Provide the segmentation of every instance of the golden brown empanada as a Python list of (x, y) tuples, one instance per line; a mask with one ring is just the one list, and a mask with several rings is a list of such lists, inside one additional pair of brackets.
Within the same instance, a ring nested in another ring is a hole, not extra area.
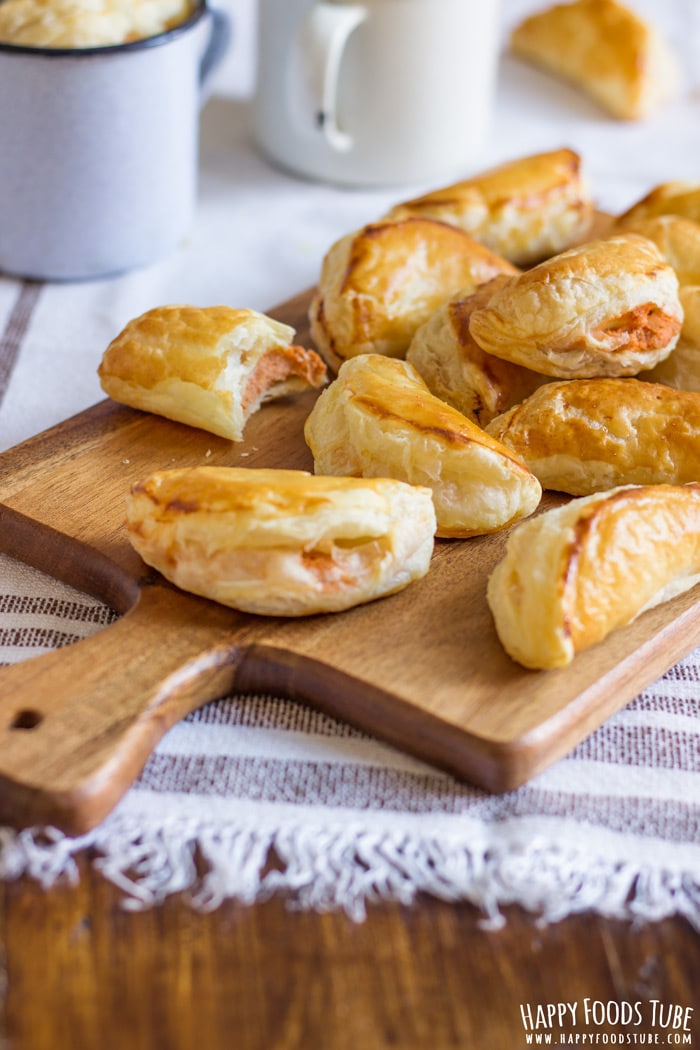
[(128, 323), (105, 351), (98, 372), (103, 390), (116, 401), (197, 427), (235, 441), (241, 440), (247, 419), (266, 401), (325, 383), (326, 367), (316, 352), (292, 344), (294, 329), (253, 310), (217, 306), (205, 308), (175, 305), (155, 308)]
[(133, 486), (127, 506), (128, 539), (143, 559), (182, 589), (249, 613), (289, 617), (341, 611), (400, 590), (427, 572), (434, 543), (435, 517), (430, 490), (387, 479), (370, 480), (316, 477), (303, 471), (210, 467), (161, 471)]
[(580, 241), (591, 230), (593, 206), (586, 180), (583, 175), (580, 156), (571, 149), (560, 149), (508, 161), (470, 178), (397, 205), (389, 211), (387, 218), (397, 220), (409, 217), (426, 217), (456, 225), (478, 241), (517, 265), (529, 265), (561, 251)]
[(81, 48), (116, 45), (156, 35), (184, 22), (195, 10), (194, 0), (4, 0), (0, 5), (0, 41), (17, 45), (47, 48)]
[(675, 273), (652, 242), (636, 234), (621, 234), (571, 249), (502, 284), (484, 306), (473, 311), (470, 321), (470, 333), (482, 350), (546, 375), (564, 378), (632, 375), (652, 367), (670, 353), (679, 338), (683, 316)]
[(638, 378), (654, 382), (663, 383), (682, 391), (700, 392), (700, 286), (687, 285), (680, 288), (680, 298), (684, 313), (684, 319), (680, 337), (671, 354), (650, 371), (641, 373)]
[(694, 222), (700, 222), (700, 182), (685, 180), (677, 180), (659, 184), (616, 219), (615, 226), (624, 229), (644, 219), (654, 218), (663, 215), (673, 215), (685, 218)]
[(518, 25), (511, 34), (510, 44), (512, 52), (546, 70), (575, 84), (615, 117), (625, 120), (635, 120), (646, 117), (657, 110), (677, 93), (681, 79), (678, 59), (657, 29), (617, 0), (576, 0), (549, 7), (528, 17)]
[(528, 668), (553, 668), (568, 665), (576, 653), (600, 641), (616, 629), (633, 621), (639, 614), (700, 582), (700, 484), (680, 485), (627, 486), (575, 500), (520, 524), (508, 537), (505, 555), (489, 578), (487, 594), (499, 638), (510, 657)]
[(661, 215), (631, 221), (624, 224), (616, 224), (616, 229), (620, 226), (624, 232), (641, 234), (655, 243), (664, 258), (673, 269), (681, 286), (700, 284), (700, 223), (675, 215)]
[(499, 273), (516, 273), (515, 268), (457, 228), (429, 219), (410, 219), (400, 222), (371, 224), (342, 238), (334, 244), (324, 258), (318, 289), (309, 311), (312, 338), (327, 363), (336, 371), (346, 359), (365, 353), (378, 353), (393, 357), (403, 357), (417, 328), (448, 298), (460, 289), (474, 289)]
[(626, 484), (683, 483), (700, 480), (700, 394), (677, 390), (659, 383), (643, 382), (637, 379), (616, 379), (598, 378), (549, 383), (541, 387), (525, 400), (491, 422), (487, 427), (488, 433), (508, 447), (527, 464), (545, 489), (554, 489), (574, 495), (585, 495)]
[(320, 474), (394, 478), (432, 489), (437, 518), (437, 535), (445, 537), (464, 537), (500, 530), (534, 511), (540, 500), (542, 487), (517, 457), (446, 403), (433, 396), (414, 368), (406, 362), (377, 355), (363, 355), (343, 364), (337, 379), (321, 394), (305, 423), (305, 437), (314, 457), (314, 470)]
[(405, 359), (415, 367), (434, 395), (440, 398), (483, 427), (492, 419), (525, 398), (543, 383), (552, 379), (521, 366), (485, 353), (470, 335), (469, 322), (474, 310), (482, 307), (508, 277), (500, 275), (467, 296), (459, 294), (440, 307), (425, 324), (420, 327), (414, 336)]

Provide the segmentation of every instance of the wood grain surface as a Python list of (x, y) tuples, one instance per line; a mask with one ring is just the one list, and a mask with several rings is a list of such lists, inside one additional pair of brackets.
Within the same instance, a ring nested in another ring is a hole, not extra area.
[[(449, 904), (420, 898), (413, 907), (376, 906), (362, 925), (353, 924), (343, 915), (290, 912), (281, 899), (248, 908), (228, 902), (211, 915), (195, 914), (180, 895), (151, 911), (135, 914), (120, 908), (120, 892), (82, 863), (78, 886), (60, 886), (48, 893), (26, 879), (0, 887), (0, 1047), (7, 1050), (331, 1050), (526, 1050), (520, 1004), (578, 1003), (578, 1025), (564, 1025), (564, 1034), (608, 1036), (649, 1034), (651, 1028), (608, 1024), (586, 1029), (581, 1022), (584, 1001), (642, 1003), (647, 1013), (651, 999), (692, 1009), (689, 1047), (700, 1046), (700, 938), (683, 919), (640, 925), (584, 914), (543, 929), (518, 908), (507, 909), (507, 924), (500, 930), (483, 929), (478, 911), (466, 904)], [(667, 1045), (666, 1033), (657, 1029), (658, 1045)]]
[[(462, 541), (438, 540), (428, 575), (399, 594), (339, 614), (287, 620), (245, 615), (179, 591), (143, 565), (125, 537), (124, 503), (131, 484), (157, 469), (201, 463), (312, 469), (311, 457), (303, 439), (303, 425), (316, 393), (264, 406), (248, 424), (245, 441), (239, 444), (106, 401), (0, 456), (0, 549), (107, 600), (124, 616), (102, 633), (67, 648), (0, 671), (0, 819), (22, 825), (48, 821), (72, 833), (86, 830), (103, 818), (135, 778), (162, 733), (192, 709), (231, 690), (274, 692), (310, 703), (492, 791), (511, 790), (560, 757), (700, 641), (697, 591), (689, 592), (649, 612), (560, 671), (528, 672), (508, 659), (497, 638), (485, 597), (487, 577), (504, 549), (505, 533)], [(297, 341), (308, 344), (307, 293), (270, 312), (298, 329)]]

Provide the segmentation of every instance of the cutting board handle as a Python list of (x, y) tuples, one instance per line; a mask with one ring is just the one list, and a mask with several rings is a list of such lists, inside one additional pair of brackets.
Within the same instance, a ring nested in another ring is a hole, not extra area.
[(140, 772), (152, 750), (167, 729), (198, 706), (233, 689), (242, 650), (233, 640), (238, 614), (172, 588), (158, 581), (142, 587), (130, 611), (98, 634), (25, 662), (0, 668), (0, 819), (22, 826), (51, 824), (73, 834), (84, 832), (104, 818)]

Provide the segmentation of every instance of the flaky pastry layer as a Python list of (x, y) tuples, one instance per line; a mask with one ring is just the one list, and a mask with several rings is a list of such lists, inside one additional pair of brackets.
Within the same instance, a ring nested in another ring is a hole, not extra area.
[(636, 234), (620, 234), (575, 247), (503, 283), (482, 307), (471, 312), (470, 334), (484, 351), (546, 375), (562, 378), (634, 375), (653, 366), (669, 354), (678, 340), (683, 318), (678, 279), (653, 242)]
[(666, 384), (679, 390), (700, 392), (700, 285), (689, 285), (680, 287), (680, 298), (684, 314), (683, 324), (678, 342), (670, 355), (651, 370), (640, 374), (641, 379)]
[(155, 308), (131, 321), (106, 349), (97, 372), (104, 391), (116, 401), (209, 431), (224, 438), (240, 442), (247, 420), (266, 401), (321, 385), (326, 381), (326, 366), (314, 351), (292, 345), (294, 329), (254, 310), (224, 306), (204, 307), (176, 305)]
[(412, 484), (428, 487), (433, 493), (439, 537), (463, 537), (497, 531), (533, 512), (541, 499), (541, 487), (532, 474), (516, 456), (453, 408), (433, 395), (409, 363), (377, 355), (362, 355), (343, 365), (336, 380), (321, 394), (305, 423), (305, 437), (314, 457), (314, 470), (319, 474), (370, 477), (393, 477)]
[(578, 499), (520, 524), (508, 537), (505, 554), (489, 578), (487, 596), (501, 643), (512, 658), (527, 668), (544, 669), (567, 666), (578, 652), (605, 639), (610, 633), (634, 620), (640, 613), (694, 586), (700, 579), (700, 484), (679, 485), (629, 486)]
[(548, 383), (488, 425), (488, 432), (518, 455), (538, 478), (543, 487), (576, 495), (585, 495), (626, 484), (686, 483), (700, 480), (700, 394), (677, 390), (665, 385), (633, 379), (607, 379), (603, 378)]
[(180, 588), (237, 609), (255, 614), (290, 617), (341, 611), (400, 590), (428, 572), (436, 523), (430, 490), (387, 479), (325, 478), (294, 470), (200, 467), (159, 472), (133, 486), (127, 505), (128, 538), (144, 560)]
[(571, 149), (560, 149), (511, 160), (464, 180), (394, 206), (385, 217), (391, 220), (419, 217), (436, 219), (459, 227), (475, 239), (518, 266), (525, 266), (562, 251), (583, 239), (592, 226), (593, 205), (579, 155)]
[(336, 371), (345, 360), (364, 353), (379, 353), (394, 357), (404, 357), (416, 329), (450, 296), (461, 289), (474, 289), (499, 273), (516, 273), (515, 267), (456, 228), (430, 219), (408, 219), (400, 222), (371, 224), (342, 238), (331, 247), (324, 258), (317, 291), (310, 306), (309, 316), (313, 340), (327, 363)]
[(455, 296), (437, 310), (428, 321), (416, 331), (405, 359), (415, 367), (434, 395), (442, 399), (482, 427), (513, 405), (522, 401), (539, 386), (550, 379), (522, 366), (491, 355), (482, 350), (471, 335), (469, 324), (472, 313), (486, 304), (496, 289), (509, 279), (500, 275), (470, 294)]

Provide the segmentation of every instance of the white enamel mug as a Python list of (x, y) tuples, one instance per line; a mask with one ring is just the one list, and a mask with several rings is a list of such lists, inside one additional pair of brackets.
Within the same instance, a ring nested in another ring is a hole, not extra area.
[(273, 161), (294, 172), (317, 179), (354, 186), (415, 183), (459, 174), (480, 156), (486, 140), (492, 108), (499, 49), (499, 1), (492, 0), (259, 0), (257, 84), (254, 102), (254, 132), (260, 148)]
[(51, 49), (0, 44), (0, 272), (37, 279), (85, 279), (119, 274), (161, 259), (180, 246), (191, 230), (196, 204), (199, 128), (199, 111), (212, 73), (229, 44), (229, 20), (223, 12), (212, 10), (201, 0), (190, 19), (154, 37), (123, 44), (83, 49)]

